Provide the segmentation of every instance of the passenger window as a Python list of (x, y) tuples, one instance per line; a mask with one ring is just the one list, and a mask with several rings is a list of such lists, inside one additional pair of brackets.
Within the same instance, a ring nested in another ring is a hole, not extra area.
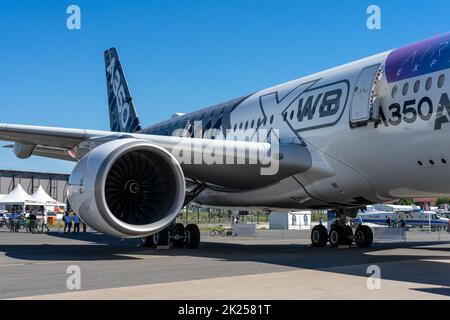
[(417, 80), (414, 85), (414, 93), (418, 93), (418, 92), (420, 89), (420, 80)]
[(441, 74), (438, 79), (438, 88), (442, 88), (444, 86), (445, 82), (445, 75), (443, 74)]
[(431, 88), (432, 84), (432, 79), (433, 78), (429, 77), (426, 82), (426, 83), (425, 87), (428, 92)]
[(409, 88), (409, 84), (410, 83), (406, 82), (403, 87), (402, 93), (404, 97), (405, 96), (406, 96), (408, 92)]
[(391, 97), (395, 99), (397, 95), (398, 91), (398, 87), (399, 86), (395, 85), (392, 90)]

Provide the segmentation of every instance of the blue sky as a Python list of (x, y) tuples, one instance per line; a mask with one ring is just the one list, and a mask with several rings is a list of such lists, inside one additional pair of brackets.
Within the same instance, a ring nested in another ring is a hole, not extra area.
[[(166, 119), (176, 112), (188, 112), (315, 72), (445, 32), (450, 31), (450, 2), (445, 0), (411, 1), (318, 0), (314, 1), (252, 0), (159, 1), (78, 0), (66, 1), (34, 0), (20, 1), (0, 1), (0, 31), (1, 37), (0, 66), (0, 123), (13, 123), (101, 129), (109, 129), (104, 71), (103, 50), (113, 46), (118, 48), (130, 87), (142, 122), (147, 125)], [(70, 172), (73, 164), (47, 159), (16, 160), (10, 150), (0, 149), (0, 168), (57, 172)], [(371, 4), (378, 4), (382, 11), (382, 30), (371, 31), (366, 28), (366, 9)], [(66, 27), (66, 9), (71, 3), (81, 7), (81, 30), (70, 31)]]

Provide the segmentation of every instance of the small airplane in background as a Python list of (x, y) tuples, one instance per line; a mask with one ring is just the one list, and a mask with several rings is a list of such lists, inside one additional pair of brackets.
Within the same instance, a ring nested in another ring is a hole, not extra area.
[(355, 224), (359, 222), (385, 226), (388, 226), (388, 217), (393, 227), (396, 222), (396, 227), (402, 226), (403, 222), (405, 227), (430, 227), (433, 229), (447, 229), (449, 226), (449, 219), (442, 217), (434, 211), (425, 211), (418, 208), (409, 210), (393, 211), (385, 211), (377, 210), (370, 206), (369, 205), (367, 210), (360, 210), (354, 220)]
[(443, 217), (448, 218), (450, 219), (450, 206), (447, 204), (443, 204), (445, 205), (442, 205), (434, 211), (439, 214), (439, 215)]

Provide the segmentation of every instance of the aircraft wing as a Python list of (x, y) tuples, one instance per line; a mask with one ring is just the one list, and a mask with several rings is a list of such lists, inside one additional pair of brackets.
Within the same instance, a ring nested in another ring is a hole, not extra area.
[(88, 138), (104, 135), (107, 131), (102, 131), (78, 129), (51, 127), (26, 125), (6, 124), (0, 124), (0, 139), (6, 141), (10, 141), (24, 143), (32, 143), (36, 145), (41, 145), (64, 148), (71, 148), (78, 143)]
[(258, 142), (232, 141), (228, 141), (209, 139), (200, 139), (180, 137), (151, 135), (143, 134), (81, 129), (39, 126), (7, 124), (0, 124), (0, 140), (14, 142), (15, 146), (6, 146), (14, 149), (16, 153), (22, 153), (25, 155), (25, 149), (30, 151), (28, 156), (22, 156), (21, 158), (26, 158), (32, 155), (47, 156), (53, 158), (54, 153), (69, 152), (73, 150), (83, 148), (84, 152), (80, 154), (69, 156), (75, 161), (82, 157), (86, 153), (101, 144), (114, 140), (126, 137), (131, 137), (146, 140), (155, 144), (165, 149), (170, 152), (177, 146), (192, 145), (191, 152), (196, 153), (202, 153), (205, 147), (223, 146), (234, 147), (238, 154), (246, 154), (238, 151), (251, 151), (268, 152), (271, 144)]
[[(196, 180), (217, 185), (238, 187), (245, 184), (246, 178), (249, 186), (259, 186), (271, 184), (298, 173), (308, 170), (311, 166), (311, 158), (309, 152), (303, 145), (294, 144), (280, 145), (279, 150), (271, 150), (270, 143), (242, 141), (188, 138), (182, 137), (150, 135), (144, 134), (80, 129), (8, 124), (0, 124), (0, 140), (14, 142), (14, 145), (5, 146), (13, 149), (17, 157), (23, 159), (33, 156), (38, 156), (73, 161), (78, 161), (88, 152), (102, 144), (122, 138), (134, 138), (148, 141), (173, 153), (178, 148), (190, 153), (189, 158), (195, 159), (197, 154), (200, 158), (207, 152), (213, 149), (217, 157), (222, 157), (224, 165), (190, 164), (181, 164), (186, 177)], [(278, 161), (279, 170), (274, 174), (265, 176), (260, 174), (260, 168), (271, 166), (266, 164), (261, 164), (259, 156), (263, 154), (268, 155)], [(231, 154), (228, 150), (234, 150)]]

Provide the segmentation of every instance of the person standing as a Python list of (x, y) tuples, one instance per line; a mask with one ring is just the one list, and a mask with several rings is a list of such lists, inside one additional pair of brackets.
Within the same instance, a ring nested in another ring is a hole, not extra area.
[(393, 220), (393, 224), (396, 229), (398, 226), (398, 222), (397, 218), (394, 218)]
[(406, 228), (406, 223), (404, 219), (402, 217), (401, 220), (401, 226), (402, 228)]
[(28, 229), (29, 233), (33, 233), (36, 227), (36, 222), (37, 218), (34, 212), (30, 212), (28, 217), (29, 221), (29, 224)]
[(45, 231), (44, 230), (44, 226), (46, 229), (48, 233), (49, 231), (49, 229), (47, 224), (48, 216), (48, 212), (45, 210), (44, 209), (43, 220), (41, 228), (41, 232)]
[(389, 228), (391, 227), (391, 223), (392, 223), (391, 219), (388, 215), (386, 222)]
[(73, 213), (73, 217), (72, 217), (74, 224), (74, 228), (73, 233), (77, 233), (77, 234), (79, 233), (80, 221), (80, 220), (77, 214), (75, 213)]
[(69, 213), (70, 212), (66, 212), (64, 216), (64, 224), (65, 222), (64, 229), (64, 234), (70, 233), (71, 228), (72, 224), (72, 219)]

